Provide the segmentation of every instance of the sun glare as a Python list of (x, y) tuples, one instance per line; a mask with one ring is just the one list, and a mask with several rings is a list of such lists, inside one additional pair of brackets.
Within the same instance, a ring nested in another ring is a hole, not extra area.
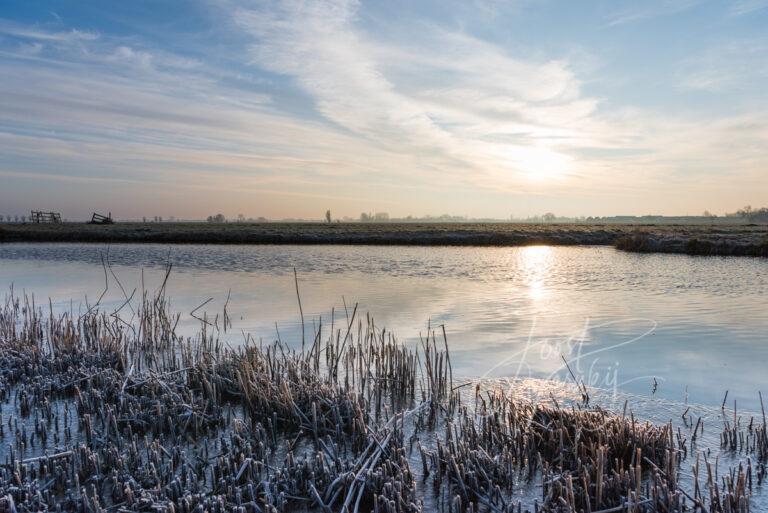
[(512, 166), (523, 174), (527, 179), (538, 181), (553, 180), (559, 178), (571, 169), (573, 161), (572, 157), (565, 154), (542, 147), (515, 147), (509, 150), (507, 157)]
[(528, 246), (520, 249), (521, 265), (522, 270), (528, 278), (528, 295), (532, 300), (537, 301), (545, 297), (548, 293), (545, 283), (552, 261), (552, 249), (547, 246)]

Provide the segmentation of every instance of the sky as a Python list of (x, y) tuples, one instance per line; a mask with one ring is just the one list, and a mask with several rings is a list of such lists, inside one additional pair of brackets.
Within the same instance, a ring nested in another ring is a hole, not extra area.
[(498, 0), (382, 1), (324, 0), (131, 0), (0, 0), (0, 215), (23, 214), (32, 209), (60, 211), (66, 219), (86, 218), (92, 212), (111, 212), (119, 219), (159, 216), (194, 219), (221, 212), (226, 216), (321, 219), (329, 208), (336, 217), (383, 211), (397, 217), (447, 214), (495, 218), (522, 217), (551, 212), (564, 216), (723, 213), (768, 202), (768, 0), (556, 1)]

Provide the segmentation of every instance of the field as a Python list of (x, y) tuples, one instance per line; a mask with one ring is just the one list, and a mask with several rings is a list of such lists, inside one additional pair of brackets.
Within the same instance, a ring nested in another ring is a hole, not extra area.
[(0, 224), (0, 242), (186, 243), (219, 244), (328, 244), (510, 246), (543, 244), (552, 245), (613, 245), (625, 251), (727, 255), (768, 256), (768, 224), (705, 225), (569, 224), (457, 223), (331, 223), (188, 223), (119, 223), (112, 225), (92, 225), (83, 223), (45, 224)]

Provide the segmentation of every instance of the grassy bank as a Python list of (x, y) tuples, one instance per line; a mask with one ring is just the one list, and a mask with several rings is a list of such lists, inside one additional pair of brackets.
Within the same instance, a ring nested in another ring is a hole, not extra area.
[(7, 224), (0, 226), (0, 241), (17, 242), (165, 243), (232, 244), (334, 244), (405, 245), (510, 246), (543, 244), (550, 245), (612, 245), (627, 251), (728, 255), (768, 256), (768, 225), (695, 225), (539, 224), (488, 223), (482, 224), (352, 223), (327, 224), (313, 223), (121, 223), (105, 226), (76, 223), (66, 223), (61, 225)]
[(728, 236), (715, 236), (703, 237), (697, 236), (659, 237), (652, 234), (642, 233), (620, 236), (615, 243), (616, 248), (625, 251), (647, 253), (672, 253), (707, 256), (737, 256), (768, 257), (768, 236), (757, 234), (748, 237)]

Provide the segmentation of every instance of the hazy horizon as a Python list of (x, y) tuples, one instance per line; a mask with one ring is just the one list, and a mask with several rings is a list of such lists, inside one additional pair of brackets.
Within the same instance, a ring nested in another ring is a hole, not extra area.
[(70, 219), (86, 218), (94, 211), (132, 219), (157, 216), (199, 219), (220, 212), (229, 217), (320, 219), (327, 208), (338, 218), (383, 210), (394, 217), (448, 212), (473, 218), (523, 218), (553, 211), (557, 216), (700, 215), (705, 209), (720, 215), (748, 205), (763, 206), (768, 185), (768, 1), (547, 2), (477, 0), (473, 2), (359, 2), (348, 0), (125, 2), (6, 2), (0, 20), (0, 215), (28, 214), (30, 209), (57, 210)]
[[(601, 216), (582, 215), (578, 216), (564, 216), (548, 213), (523, 217), (473, 217), (455, 214), (435, 214), (392, 216), (387, 212), (365, 212), (358, 216), (332, 216), (331, 223), (451, 223), (507, 223), (516, 224), (541, 223), (541, 224), (606, 222), (613, 223), (630, 223), (634, 221), (647, 222), (660, 222), (690, 219), (695, 220), (704, 220), (708, 223), (733, 224), (764, 222), (767, 216), (764, 212), (754, 219), (735, 212), (717, 214), (717, 213), (668, 216), (656, 214), (628, 215), (621, 214)], [(228, 218), (219, 212), (210, 216), (194, 217), (161, 216), (119, 217), (112, 215), (113, 221), (129, 223), (268, 223), (318, 223), (325, 224), (329, 222), (325, 216), (303, 217), (256, 217), (240, 214)], [(32, 223), (30, 212), (18, 214), (0, 214), (0, 223)], [(77, 223), (90, 221), (92, 213), (86, 215), (72, 218), (62, 217), (63, 222)], [(94, 212), (98, 214), (113, 214), (110, 212)], [(224, 216), (219, 219), (212, 219), (216, 216)], [(370, 216), (366, 220), (363, 216)]]

